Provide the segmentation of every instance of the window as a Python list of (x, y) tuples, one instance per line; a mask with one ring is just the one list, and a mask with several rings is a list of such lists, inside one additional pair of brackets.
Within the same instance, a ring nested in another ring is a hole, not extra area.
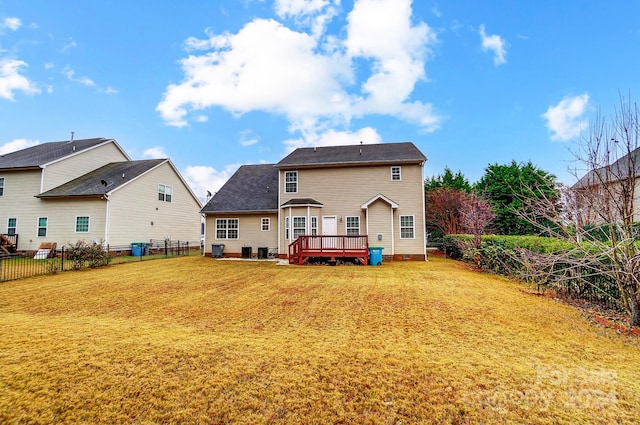
[(216, 219), (216, 239), (239, 239), (239, 219), (233, 219)]
[(394, 181), (400, 181), (401, 179), (401, 167), (399, 166), (392, 166), (391, 169), (391, 180)]
[(286, 217), (285, 218), (285, 239), (288, 240), (289, 240), (289, 232), (290, 220), (288, 216)]
[(316, 216), (312, 216), (311, 219), (311, 235), (316, 236), (318, 233), (318, 217)]
[(76, 217), (76, 222), (75, 229), (76, 233), (85, 233), (89, 232), (89, 216), (80, 216)]
[(296, 193), (298, 190), (298, 172), (296, 171), (288, 171), (286, 172), (285, 173), (285, 193)]
[(38, 218), (38, 223), (37, 236), (40, 237), (45, 237), (47, 236), (47, 232), (48, 218), (46, 217), (42, 217)]
[(349, 216), (347, 217), (346, 218), (346, 235), (359, 235), (360, 233), (360, 217), (358, 216)]
[(17, 218), (10, 218), (8, 219), (7, 230), (7, 234), (10, 235), (16, 235), (17, 233)]
[(167, 185), (159, 184), (158, 187), (158, 200), (167, 202), (171, 202), (172, 198), (172, 187)]
[(415, 239), (414, 216), (410, 215), (400, 215), (400, 239)]
[(270, 218), (262, 218), (261, 221), (261, 231), (270, 231)]
[(0, 197), (2, 197), (4, 193), (5, 180), (4, 177), (0, 177)]
[(301, 236), (305, 235), (306, 231), (306, 217), (302, 216), (300, 217), (293, 217), (293, 238), (294, 240)]

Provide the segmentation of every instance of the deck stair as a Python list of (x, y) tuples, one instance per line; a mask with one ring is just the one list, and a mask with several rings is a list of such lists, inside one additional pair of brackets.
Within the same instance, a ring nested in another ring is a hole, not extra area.
[(17, 245), (18, 235), (0, 234), (0, 253), (7, 254), (12, 254), (16, 253), (17, 249)]

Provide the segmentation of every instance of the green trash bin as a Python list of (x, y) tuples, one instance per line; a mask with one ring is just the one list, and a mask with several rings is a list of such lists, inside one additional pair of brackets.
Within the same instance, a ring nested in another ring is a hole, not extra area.
[(381, 265), (383, 260), (382, 253), (384, 248), (380, 247), (372, 246), (373, 247), (369, 247), (369, 264), (373, 266), (377, 266)]

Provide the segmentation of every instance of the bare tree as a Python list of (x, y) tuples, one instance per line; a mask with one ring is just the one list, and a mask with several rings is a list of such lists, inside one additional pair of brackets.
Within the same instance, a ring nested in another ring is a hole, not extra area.
[(481, 244), (481, 238), (487, 228), (495, 217), (490, 205), (486, 200), (475, 194), (471, 194), (463, 204), (460, 209), (460, 220), (464, 228), (474, 236), (474, 244), (475, 248), (480, 248)]
[(573, 187), (563, 189), (563, 212), (550, 208), (553, 199), (539, 198), (529, 207), (537, 214), (546, 214), (546, 220), (534, 220), (529, 216), (530, 222), (537, 223), (546, 234), (564, 240), (569, 248), (555, 253), (538, 253), (520, 249), (520, 261), (530, 277), (545, 283), (563, 285), (589, 285), (598, 287), (599, 282), (608, 281), (617, 286), (621, 304), (629, 314), (631, 326), (640, 326), (640, 245), (638, 232), (640, 181), (640, 118), (637, 104), (621, 97), (619, 106), (609, 121), (600, 115), (590, 124), (590, 133), (574, 153), (578, 164), (582, 164), (585, 168), (573, 170), (575, 175), (584, 174)]

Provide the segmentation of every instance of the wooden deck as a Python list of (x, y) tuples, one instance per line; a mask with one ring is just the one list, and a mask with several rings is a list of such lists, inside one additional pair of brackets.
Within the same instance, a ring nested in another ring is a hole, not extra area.
[(293, 242), (289, 246), (289, 251), (288, 255), (290, 264), (303, 264), (315, 259), (326, 259), (329, 261), (335, 261), (340, 258), (352, 258), (364, 265), (368, 264), (369, 255), (368, 236), (364, 235), (350, 236), (300, 236)]

